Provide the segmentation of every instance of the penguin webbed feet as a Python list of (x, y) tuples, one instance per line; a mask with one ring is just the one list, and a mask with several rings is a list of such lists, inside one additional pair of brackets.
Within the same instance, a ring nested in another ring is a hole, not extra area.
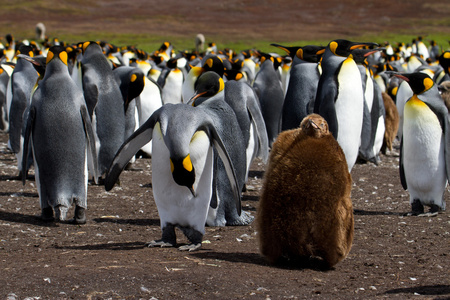
[(154, 247), (159, 247), (164, 248), (175, 247), (176, 245), (176, 243), (168, 242), (161, 239), (159, 240), (154, 240), (149, 242), (145, 244), (145, 247), (153, 248)]
[(414, 199), (412, 203), (411, 204), (411, 212), (407, 213), (407, 216), (413, 216), (428, 217), (432, 217), (437, 216), (441, 209), (438, 205), (434, 204), (429, 204), (430, 208), (428, 212), (425, 212), (424, 206), (419, 199)]

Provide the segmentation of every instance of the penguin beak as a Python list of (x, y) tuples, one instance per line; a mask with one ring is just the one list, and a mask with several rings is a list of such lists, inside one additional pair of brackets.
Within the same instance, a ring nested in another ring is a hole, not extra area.
[(310, 119), (309, 122), (310, 126), (311, 126), (315, 129), (319, 129), (319, 127), (314, 121)]
[(197, 197), (196, 193), (193, 187), (190, 187), (189, 189), (193, 196), (193, 197)]
[(198, 93), (194, 94), (191, 98), (187, 103), (189, 105), (195, 106), (195, 100), (203, 95), (207, 93), (207, 91), (204, 92), (200, 93)]

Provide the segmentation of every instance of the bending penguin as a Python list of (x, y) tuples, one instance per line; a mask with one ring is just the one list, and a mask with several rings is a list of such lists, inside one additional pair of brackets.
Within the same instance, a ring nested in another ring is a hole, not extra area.
[[(42, 220), (49, 221), (54, 220), (54, 213), (57, 220), (65, 221), (69, 209), (75, 202), (75, 212), (72, 222), (78, 224), (84, 224), (86, 220), (88, 172), (88, 165), (87, 152), (91, 154), (94, 159), (92, 169), (94, 174), (98, 174), (95, 152), (95, 138), (82, 90), (75, 83), (70, 77), (67, 65), (67, 53), (63, 46), (52, 46), (47, 55), (45, 74), (32, 97), (25, 129), (22, 168), (26, 170), (25, 166), (28, 153), (28, 145), (31, 144), (34, 158), (35, 172), (35, 178), (40, 200)], [(25, 185), (26, 174), (25, 170), (22, 174), (22, 180)]]
[(161, 222), (162, 238), (149, 243), (148, 247), (176, 247), (175, 227), (179, 227), (189, 240), (191, 244), (182, 246), (177, 249), (191, 251), (199, 249), (205, 232), (205, 226), (212, 194), (213, 167), (214, 163), (213, 146), (224, 163), (227, 174), (232, 186), (235, 201), (233, 205), (240, 214), (241, 208), (239, 187), (227, 147), (231, 141), (226, 139), (217, 128), (212, 116), (207, 111), (184, 104), (166, 104), (152, 114), (150, 118), (127, 139), (117, 153), (107, 174), (105, 181), (105, 189), (110, 190), (114, 185), (123, 169), (133, 155), (145, 144), (152, 140), (153, 144), (152, 163), (152, 183), (154, 196)]
[(399, 74), (393, 75), (403, 79), (409, 84), (414, 94), (406, 103), (404, 107), (403, 132), (400, 151), (400, 177), (403, 188), (409, 191), (412, 215), (423, 215), (425, 205), (431, 208), (425, 215), (435, 216), (439, 211), (445, 210), (445, 204), (444, 193), (449, 179), (450, 161), (450, 126), (447, 109), (435, 83), (428, 75), (420, 72)]
[(342, 149), (328, 130), (327, 122), (320, 115), (312, 114), (304, 118), (298, 128), (281, 132), (273, 145), (263, 182), (263, 186), (257, 218), (258, 239), (261, 253), (269, 263), (281, 263), (285, 260), (307, 266), (330, 268), (347, 256), (350, 250), (353, 240), (354, 224), (352, 204), (350, 196), (352, 181)]

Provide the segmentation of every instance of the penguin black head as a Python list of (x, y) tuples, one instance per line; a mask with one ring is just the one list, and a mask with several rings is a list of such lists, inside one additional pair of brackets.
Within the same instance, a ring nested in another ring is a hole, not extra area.
[(48, 51), (46, 60), (46, 64), (49, 64), (53, 59), (57, 57), (66, 65), (67, 65), (68, 55), (66, 51), (66, 47), (57, 45), (59, 46), (54, 46), (50, 47), (49, 51)]
[(193, 165), (189, 154), (183, 158), (179, 159), (171, 158), (170, 161), (171, 170), (173, 178), (176, 183), (181, 186), (185, 186), (189, 188), (194, 197), (196, 196), (193, 187), (195, 180), (195, 170)]
[(414, 94), (418, 95), (423, 93), (427, 91), (434, 86), (434, 81), (427, 74), (419, 72), (415, 72), (413, 73), (407, 73), (405, 74), (391, 73), (395, 76), (407, 81), (412, 90)]
[(92, 45), (97, 45), (97, 47), (101, 49), (100, 45), (97, 42), (93, 41), (87, 41), (83, 43), (82, 44), (82, 50), (83, 54), (84, 54), (87, 48)]
[(225, 68), (223, 60), (218, 56), (217, 55), (209, 54), (203, 60), (202, 66), (205, 71), (211, 71), (215, 72), (221, 77), (223, 77)]
[(328, 126), (328, 124), (325, 119), (321, 116), (317, 114), (310, 114), (303, 119), (300, 125), (300, 128), (304, 134), (316, 138), (320, 138), (326, 135), (330, 134)]
[(224, 90), (224, 81), (217, 73), (210, 71), (204, 73), (199, 77), (195, 83), (194, 87), (195, 91), (194, 96), (189, 100), (188, 104), (195, 106), (201, 103), (195, 101), (201, 97), (211, 97)]
[(446, 74), (450, 74), (450, 51), (445, 51), (439, 56), (438, 61), (439, 59), (439, 64), (443, 67), (444, 71)]
[(24, 44), (21, 44), (16, 54), (21, 54), (28, 55), (30, 57), (34, 57), (34, 52), (32, 47)]
[(267, 53), (260, 52), (260, 62), (261, 64), (265, 62), (267, 60), (269, 60), (273, 62), (273, 66), (276, 71), (279, 67), (280, 67), (282, 62), (282, 58), (280, 57), (275, 57)]
[(243, 73), (241, 71), (234, 69), (230, 69), (232, 70), (228, 70), (223, 74), (226, 76), (227, 80), (234, 80), (238, 81), (244, 77)]
[(319, 62), (325, 50), (325, 47), (321, 46), (312, 45), (308, 45), (303, 47), (302, 47), (297, 50), (296, 55), (299, 59), (306, 61), (306, 62), (317, 63)]
[(368, 49), (362, 49), (358, 48), (351, 51), (351, 56), (357, 64), (366, 64), (366, 60), (368, 56), (382, 49), (374, 49), (376, 50)]
[(354, 49), (356, 49), (366, 47), (378, 46), (378, 44), (374, 43), (370, 43), (364, 42), (362, 43), (358, 42), (354, 42), (347, 40), (342, 39), (338, 39), (330, 42), (328, 46), (332, 53), (338, 56), (342, 56), (345, 57), (349, 56)]
[(270, 45), (278, 48), (283, 50), (292, 58), (294, 58), (298, 50), (302, 48), (301, 46), (285, 46), (278, 44), (274, 43), (270, 44)]

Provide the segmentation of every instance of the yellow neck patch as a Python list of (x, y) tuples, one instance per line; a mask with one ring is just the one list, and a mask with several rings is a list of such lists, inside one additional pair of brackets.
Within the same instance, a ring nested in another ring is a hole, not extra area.
[(224, 82), (222, 78), (219, 78), (219, 83), (220, 85), (218, 93), (219, 92), (220, 92), (224, 90)]
[(52, 51), (48, 51), (46, 59), (46, 63), (48, 64), (53, 58), (54, 57), (54, 53)]
[(67, 65), (67, 62), (68, 56), (67, 52), (63, 51), (59, 53), (59, 57), (64, 64)]
[(189, 154), (184, 158), (183, 163), (183, 167), (189, 172), (191, 172), (193, 170), (193, 166), (190, 158), (190, 154)]
[(213, 59), (208, 59), (206, 62), (207, 66), (208, 65), (211, 69), (213, 65)]
[(133, 82), (137, 79), (137, 76), (134, 74), (132, 74), (130, 81)]
[(449, 59), (450, 59), (450, 52), (445, 52), (443, 55), (444, 58)]
[(338, 43), (333, 41), (333, 42), (330, 43), (329, 46), (330, 49), (333, 54), (337, 55), (336, 52), (338, 45)]
[(392, 94), (392, 95), (396, 96), (398, 91), (398, 87), (394, 87), (391, 92)]
[(303, 54), (304, 56), (303, 52), (303, 48), (302, 50), (301, 48), (297, 50), (296, 55), (299, 59), (303, 59)]
[(83, 43), (83, 51), (84, 53), (86, 49), (90, 44), (89, 40), (88, 42)]
[(434, 81), (430, 78), (425, 78), (423, 82), (424, 87), (424, 91), (423, 92), (427, 91), (428, 90), (434, 85)]

